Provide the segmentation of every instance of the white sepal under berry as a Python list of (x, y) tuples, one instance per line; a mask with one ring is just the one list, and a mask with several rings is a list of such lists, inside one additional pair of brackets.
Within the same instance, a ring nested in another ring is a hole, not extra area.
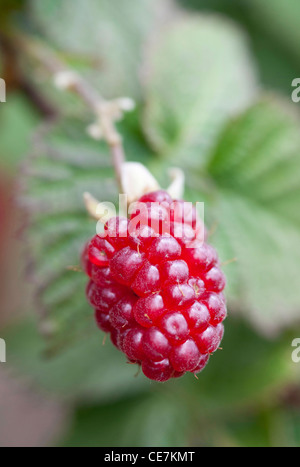
[(157, 181), (147, 168), (143, 164), (136, 162), (124, 162), (121, 167), (121, 184), (122, 192), (127, 195), (128, 201), (128, 205), (136, 201), (143, 195), (149, 192), (155, 191), (159, 189), (159, 185)]
[[(158, 190), (161, 188), (157, 180), (143, 164), (136, 162), (126, 162), (121, 165), (120, 175), (121, 190), (127, 202), (127, 207), (138, 200), (144, 195)], [(83, 196), (86, 209), (93, 218), (103, 223), (116, 215), (116, 211), (110, 208), (109, 203), (100, 202), (89, 193), (85, 192)], [(169, 174), (172, 181), (166, 192), (170, 195), (172, 199), (177, 200), (182, 198), (184, 193), (184, 183), (185, 179), (183, 171), (178, 168), (170, 168)]]
[[(143, 164), (136, 162), (124, 162), (121, 167), (121, 184), (122, 192), (128, 196), (128, 204), (135, 202), (144, 195), (151, 192), (159, 190), (161, 188), (157, 180)], [(184, 183), (185, 179), (183, 171), (178, 168), (172, 168), (168, 170), (172, 182), (166, 190), (170, 195), (172, 199), (182, 199), (184, 192)]]

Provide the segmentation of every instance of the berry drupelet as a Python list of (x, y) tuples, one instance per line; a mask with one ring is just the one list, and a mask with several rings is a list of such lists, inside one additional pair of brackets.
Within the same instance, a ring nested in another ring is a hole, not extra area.
[(152, 380), (165, 381), (173, 377), (181, 377), (185, 372), (199, 373), (207, 364), (210, 354), (217, 350), (222, 339), (224, 330), (222, 323), (226, 316), (226, 304), (222, 292), (225, 286), (225, 277), (220, 269), (216, 251), (202, 239), (205, 235), (203, 225), (198, 218), (195, 208), (191, 204), (180, 201), (174, 202), (166, 192), (161, 190), (142, 196), (133, 210), (130, 219), (118, 217), (110, 219), (105, 225), (104, 233), (96, 236), (86, 245), (82, 257), (83, 268), (90, 279), (87, 289), (87, 297), (90, 304), (95, 310), (95, 319), (100, 329), (109, 334), (114, 345), (126, 355), (129, 361), (141, 365), (143, 373)]

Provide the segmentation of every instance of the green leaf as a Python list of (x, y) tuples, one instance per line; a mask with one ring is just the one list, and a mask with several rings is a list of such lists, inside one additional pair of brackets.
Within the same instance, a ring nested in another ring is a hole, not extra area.
[[(216, 415), (221, 416), (227, 413), (237, 412), (244, 407), (260, 404), (276, 399), (277, 395), (288, 384), (297, 380), (298, 367), (291, 360), (291, 341), (290, 336), (283, 336), (275, 340), (268, 340), (258, 334), (239, 319), (235, 318), (230, 314), (225, 323), (225, 334), (221, 345), (222, 349), (212, 355), (208, 364), (204, 371), (198, 375), (199, 381), (195, 384), (192, 378), (185, 378), (186, 388), (189, 395), (189, 403), (193, 406), (202, 406), (201, 414), (204, 418), (213, 419)], [(200, 414), (196, 415), (200, 418)]]
[(221, 252), (222, 261), (237, 257), (237, 263), (226, 266), (229, 282), (229, 297), (243, 315), (259, 329), (267, 334), (271, 334), (297, 321), (299, 317), (299, 305), (298, 282), (300, 258), (299, 244), (300, 240), (300, 213), (299, 209), (300, 197), (300, 161), (299, 157), (300, 149), (299, 120), (292, 112), (292, 107), (270, 97), (260, 101), (226, 127), (215, 149), (206, 169), (214, 188), (212, 192), (210, 211), (218, 222), (218, 228), (212, 239)]
[[(37, 288), (39, 309), (42, 319), (42, 329), (46, 330), (49, 337), (49, 350), (54, 351), (74, 340), (83, 338), (94, 325), (91, 310), (86, 301), (85, 288), (87, 281), (84, 273), (70, 270), (71, 266), (79, 266), (81, 253), (84, 245), (96, 232), (96, 221), (89, 219), (83, 200), (83, 194), (86, 190), (100, 201), (113, 201), (118, 210), (118, 194), (110, 159), (110, 154), (106, 145), (92, 140), (85, 134), (85, 123), (76, 121), (69, 121), (38, 133), (35, 139), (34, 153), (26, 168), (28, 179), (28, 194), (25, 201), (31, 214), (32, 224), (29, 235), (30, 250), (35, 261), (34, 282)], [(142, 145), (132, 116), (126, 128), (123, 124), (121, 131), (126, 142), (125, 149), (135, 160), (143, 160), (148, 157), (147, 149)]]
[(1, 5), (1, 16), (0, 21), (2, 30), (9, 28), (9, 24), (10, 16), (13, 14), (17, 11), (23, 8), (25, 4), (25, 0), (2, 0)]
[[(78, 340), (67, 348), (60, 354), (50, 358), (45, 354), (45, 343), (43, 337), (38, 333), (36, 320), (31, 318), (7, 329), (5, 333), (3, 330), (1, 336), (5, 338), (7, 345), (7, 360), (15, 372), (30, 379), (30, 381), (44, 390), (68, 401), (90, 401), (90, 403), (115, 401), (127, 395), (133, 396), (149, 388), (149, 381), (144, 377), (136, 378), (137, 366), (126, 364), (126, 359), (112, 344), (109, 339), (103, 340), (105, 335), (94, 326), (89, 335), (89, 339), (83, 338)], [(64, 338), (68, 339), (68, 330), (66, 329)], [(71, 322), (69, 332), (72, 332)]]
[[(25, 375), (32, 382), (53, 395), (65, 398), (69, 403), (74, 401), (93, 404), (103, 403), (112, 407), (105, 412), (103, 408), (95, 409), (95, 424), (98, 429), (90, 430), (83, 439), (86, 430), (77, 425), (71, 430), (79, 431), (80, 443), (110, 443), (114, 432), (122, 431), (121, 443), (145, 445), (149, 442), (160, 445), (185, 445), (187, 437), (198, 445), (201, 441), (200, 434), (194, 429), (199, 425), (205, 430), (207, 420), (224, 419), (227, 413), (231, 416), (243, 408), (263, 403), (271, 398), (276, 401), (276, 395), (289, 383), (296, 381), (298, 369), (291, 359), (290, 336), (271, 342), (257, 336), (253, 330), (249, 330), (246, 326), (229, 317), (226, 323), (226, 331), (221, 350), (212, 356), (208, 365), (197, 381), (191, 373), (163, 384), (148, 380), (141, 372), (135, 377), (137, 370), (136, 365), (128, 365), (124, 356), (108, 341), (102, 346), (103, 334), (94, 327), (88, 339), (79, 340), (59, 355), (49, 359), (44, 355), (44, 341), (37, 331), (34, 320), (28, 320), (3, 332), (2, 336), (7, 342), (7, 359), (16, 374)], [(125, 397), (136, 397), (135, 401), (129, 407)], [(140, 394), (151, 393), (149, 398), (140, 399)], [(155, 420), (160, 420), (155, 431)], [(189, 419), (189, 427), (184, 425)], [(129, 436), (136, 436), (135, 440)]]
[(247, 47), (247, 42), (241, 30), (229, 21), (217, 16), (207, 15), (194, 15), (194, 18), (187, 17), (174, 23), (158, 38), (147, 63), (148, 77), (145, 87), (146, 101), (144, 120), (144, 129), (149, 140), (156, 151), (172, 158), (172, 162), (193, 165), (203, 162), (209, 149), (229, 116), (243, 109), (255, 96), (256, 82), (252, 63)]
[[(115, 446), (114, 440), (118, 440), (118, 446), (155, 446), (167, 446), (174, 445), (181, 446), (216, 445), (228, 442), (223, 435), (235, 434), (231, 426), (234, 421), (245, 420), (250, 408), (268, 407), (271, 403), (275, 405), (278, 397), (287, 385), (297, 381), (298, 368), (291, 360), (290, 336), (285, 336), (275, 341), (269, 341), (258, 335), (239, 320), (229, 317), (226, 323), (226, 331), (221, 350), (212, 355), (208, 365), (197, 380), (190, 373), (181, 379), (162, 384), (150, 383), (151, 393), (131, 400), (123, 399), (122, 403), (113, 403), (108, 406), (81, 408), (77, 413), (70, 432), (64, 440), (64, 445)], [(264, 426), (256, 437), (267, 437)], [(255, 443), (259, 444), (260, 439), (255, 439)], [(247, 441), (237, 440), (242, 444)]]
[(23, 98), (21, 94), (15, 93), (17, 94), (9, 94), (6, 103), (1, 103), (0, 126), (0, 155), (1, 165), (4, 165), (10, 169), (15, 169), (16, 165), (25, 158), (30, 149), (31, 136), (38, 122), (38, 117), (30, 106), (27, 100)]
[(30, 5), (31, 16), (41, 32), (64, 54), (64, 58), (70, 61), (73, 68), (76, 62), (81, 72), (86, 73), (88, 77), (107, 98), (114, 98), (125, 94), (134, 97), (140, 97), (140, 89), (138, 73), (143, 47), (149, 33), (155, 22), (155, 12), (160, 3), (155, 0), (132, 0), (128, 2), (120, 2), (116, 0), (79, 0), (74, 3), (67, 0), (45, 0), (41, 2), (37, 0), (31, 0)]
[(293, 432), (294, 426), (291, 414), (279, 407), (264, 407), (256, 412), (245, 414), (230, 422), (228, 428), (230, 435), (233, 436), (235, 446), (248, 447), (295, 447), (298, 445), (295, 434)]
[(131, 399), (110, 405), (79, 408), (75, 415), (73, 425), (64, 440), (63, 445), (69, 447), (77, 446), (86, 447), (113, 446), (122, 447), (131, 446), (135, 447), (168, 446), (186, 446), (186, 437), (185, 433), (187, 423), (184, 405), (176, 403), (173, 399), (160, 394), (155, 394), (146, 397)]
[(261, 2), (260, 0), (246, 0), (249, 5), (248, 12), (250, 18), (256, 26), (269, 34), (272, 38), (280, 47), (285, 49), (296, 61), (297, 66), (300, 56), (299, 46), (300, 36), (299, 22), (300, 8), (300, 3), (296, 0), (290, 0), (286, 2), (279, 0)]
[[(182, 7), (189, 9), (196, 9), (200, 11), (212, 11), (223, 14), (240, 24), (249, 36), (249, 41), (252, 52), (255, 57), (256, 66), (258, 70), (262, 86), (268, 89), (273, 89), (284, 93), (289, 96), (291, 95), (291, 83), (293, 79), (299, 75), (298, 57), (299, 51), (297, 36), (299, 36), (298, 20), (299, 12), (299, 1), (294, 1), (282, 2), (282, 0), (273, 2), (269, 1), (235, 0), (194, 0), (178, 0)], [(290, 36), (295, 36), (292, 40), (293, 44), (288, 44)], [(297, 54), (296, 58), (291, 51), (293, 48)], [(274, 21), (273, 15), (278, 18)], [(282, 32), (279, 33), (280, 28)]]

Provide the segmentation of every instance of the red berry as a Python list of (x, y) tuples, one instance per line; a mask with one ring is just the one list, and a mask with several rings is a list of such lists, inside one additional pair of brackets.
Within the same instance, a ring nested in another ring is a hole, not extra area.
[(178, 346), (174, 347), (170, 355), (170, 360), (172, 365), (175, 370), (180, 372), (183, 371), (193, 371), (194, 367), (195, 369), (199, 363), (201, 355), (194, 340), (192, 339), (188, 339), (183, 343)]
[(138, 298), (133, 294), (126, 295), (111, 308), (109, 313), (110, 319), (111, 324), (117, 329), (122, 329), (130, 324), (134, 324), (133, 308)]
[(184, 284), (172, 285), (166, 287), (163, 293), (163, 297), (166, 305), (169, 309), (176, 308), (181, 308), (186, 307), (194, 301), (196, 297), (194, 289), (190, 285), (182, 283)]
[(88, 251), (89, 257), (90, 262), (97, 266), (103, 267), (109, 265), (109, 260), (113, 255), (116, 249), (104, 238), (96, 235), (91, 241), (88, 247)]
[(162, 360), (157, 362), (153, 361), (147, 361), (147, 360), (142, 362), (142, 370), (145, 375), (146, 376), (150, 379), (162, 382), (166, 381), (171, 378), (172, 374), (174, 371), (170, 364), (169, 360), (168, 359), (164, 359)]
[(130, 328), (129, 327), (125, 327), (121, 329), (116, 329), (117, 335), (117, 347), (124, 353), (125, 353), (124, 346), (124, 340)]
[(130, 286), (135, 277), (142, 266), (144, 261), (144, 256), (133, 250), (129, 247), (125, 247), (117, 252), (114, 256), (110, 262), (110, 266), (111, 272), (113, 278), (120, 283), (125, 285)]
[(159, 291), (161, 286), (160, 279), (160, 275), (158, 270), (156, 266), (151, 265), (150, 262), (146, 260), (144, 264), (138, 273), (133, 283), (132, 284), (132, 288), (135, 293), (139, 296), (143, 297), (155, 292)]
[(145, 203), (144, 207), (140, 205), (132, 214), (130, 220), (120, 217), (111, 219), (106, 223), (104, 234), (95, 236), (85, 248), (82, 257), (82, 267), (90, 279), (87, 289), (87, 297), (90, 304), (95, 310), (95, 317), (98, 327), (109, 334), (113, 344), (126, 355), (129, 361), (140, 364), (144, 373), (148, 378), (158, 381), (166, 381), (171, 378), (177, 378), (188, 372), (196, 374), (203, 370), (209, 359), (209, 355), (219, 347), (224, 331), (222, 322), (226, 316), (226, 304), (222, 292), (225, 285), (225, 277), (219, 268), (217, 254), (212, 247), (201, 241), (201, 235), (205, 229), (192, 205), (186, 205), (181, 201), (174, 204), (168, 194), (160, 190), (143, 196), (139, 201)]
[(153, 240), (148, 252), (148, 257), (149, 261), (153, 264), (158, 264), (162, 262), (162, 261), (179, 259), (181, 254), (181, 248), (179, 244), (175, 238), (162, 236)]
[(163, 300), (160, 294), (152, 294), (147, 297), (139, 299), (136, 304), (133, 311), (135, 319), (139, 324), (145, 327), (150, 327), (154, 325), (159, 319), (163, 314), (165, 309), (164, 305)]
[(144, 203), (161, 203), (165, 202), (169, 204), (173, 203), (172, 202), (172, 199), (168, 193), (163, 190), (159, 190), (154, 192), (148, 193), (142, 196), (139, 200), (139, 202)]
[(103, 236), (109, 239), (109, 241), (116, 249), (120, 249), (128, 244), (128, 219), (123, 217), (115, 217), (117, 218), (112, 218), (108, 220), (104, 227), (104, 232)]
[(164, 234), (170, 234), (170, 227), (168, 205), (169, 204), (165, 203), (161, 204), (156, 202), (150, 203), (144, 203), (138, 202), (133, 210), (133, 211), (129, 225), (129, 230), (131, 233), (134, 228), (141, 228), (144, 226), (148, 226), (157, 234), (163, 235)]
[(110, 324), (110, 319), (109, 314), (100, 310), (96, 310), (95, 313), (95, 319), (98, 326), (102, 331), (107, 332), (111, 332), (113, 329), (113, 327), (111, 323)]
[(205, 355), (201, 355), (200, 360), (198, 364), (192, 371), (195, 374), (197, 374), (201, 372), (205, 367), (208, 362), (209, 358), (209, 354)]
[(196, 234), (194, 229), (189, 224), (173, 223), (175, 224), (171, 224), (171, 227), (170, 232), (172, 236), (174, 236), (180, 245), (184, 246), (188, 245), (196, 239)]
[(169, 355), (171, 348), (170, 344), (167, 338), (160, 329), (155, 327), (151, 327), (145, 332), (143, 340), (143, 347), (145, 356), (150, 360), (155, 361), (159, 361), (165, 358)]
[(84, 272), (90, 277), (92, 276), (92, 270), (93, 264), (90, 262), (89, 257), (89, 243), (87, 243), (84, 248), (81, 257), (81, 265)]
[(143, 251), (150, 247), (153, 240), (157, 235), (154, 230), (149, 225), (143, 225), (137, 228), (135, 223), (129, 223), (129, 246), (133, 248), (134, 250), (139, 251)]
[(194, 336), (195, 341), (201, 353), (204, 354), (211, 353), (217, 350), (223, 337), (224, 331), (223, 323), (216, 326), (210, 326), (202, 333), (198, 334)]
[(178, 312), (171, 312), (165, 314), (160, 323), (160, 328), (164, 334), (172, 343), (176, 344), (188, 338), (189, 332), (189, 328), (187, 322), (182, 313)]
[(203, 297), (202, 296), (206, 289), (205, 290), (205, 285), (203, 280), (199, 278), (193, 277), (191, 277), (188, 281), (188, 283), (193, 289), (195, 293), (196, 298), (201, 297)]
[(112, 306), (121, 299), (126, 292), (126, 288), (125, 290), (124, 287), (120, 287), (119, 284), (113, 284), (104, 286), (106, 287), (101, 288), (91, 281), (88, 285), (87, 290), (87, 297), (89, 302), (91, 306), (95, 308), (108, 313)]
[(133, 327), (126, 332), (124, 336), (122, 345), (125, 353), (131, 361), (141, 361), (144, 359), (143, 344), (143, 337), (145, 333), (142, 327)]
[(189, 270), (187, 265), (185, 261), (179, 260), (172, 261), (168, 261), (164, 262), (160, 268), (161, 281), (166, 284), (175, 284), (182, 283), (186, 282), (189, 278)]
[(191, 202), (187, 202), (183, 200), (179, 200), (172, 202), (170, 209), (170, 218), (171, 222), (179, 223), (184, 225), (190, 225), (194, 229), (196, 228), (197, 222), (201, 222), (198, 216), (196, 209)]
[(197, 301), (196, 300), (193, 304), (186, 309), (183, 312), (188, 324), (190, 329), (192, 333), (197, 333), (202, 332), (208, 327), (211, 317), (209, 311), (207, 307), (204, 303)]
[(223, 321), (226, 317), (227, 313), (225, 300), (221, 293), (219, 294), (211, 292), (212, 293), (205, 294), (202, 299), (201, 297), (202, 302), (206, 305), (209, 311), (210, 315), (210, 321), (212, 325), (216, 325)]
[(90, 276), (93, 282), (97, 285), (101, 287), (112, 284), (112, 283), (116, 283), (113, 279), (111, 275), (111, 272), (109, 267), (102, 267), (100, 268), (92, 264), (91, 265), (90, 272)]
[(120, 351), (119, 342), (119, 334), (117, 330), (113, 328), (112, 328), (110, 332), (110, 335), (111, 341), (115, 347), (117, 347)]
[(225, 277), (221, 270), (217, 267), (215, 266), (208, 271), (204, 277), (204, 281), (206, 286), (206, 290), (216, 292), (220, 292), (224, 289), (226, 282)]
[(210, 245), (198, 241), (193, 242), (193, 247), (186, 248), (184, 252), (183, 256), (189, 266), (190, 272), (196, 276), (210, 269), (213, 265), (217, 263), (217, 256), (216, 252)]

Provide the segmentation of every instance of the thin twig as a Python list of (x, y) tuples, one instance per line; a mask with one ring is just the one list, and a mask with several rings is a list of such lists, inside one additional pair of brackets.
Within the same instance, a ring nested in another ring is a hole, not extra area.
[(125, 154), (123, 146), (122, 138), (116, 129), (115, 122), (122, 117), (122, 112), (133, 108), (133, 102), (126, 98), (117, 99), (112, 101), (105, 100), (87, 81), (74, 71), (67, 69), (65, 65), (57, 56), (53, 51), (46, 46), (22, 36), (20, 39), (20, 46), (31, 56), (37, 60), (53, 75), (56, 86), (64, 90), (68, 90), (80, 97), (83, 101), (92, 111), (96, 118), (96, 122), (90, 128), (89, 134), (96, 139), (104, 139), (110, 148), (112, 156), (112, 160), (118, 184), (121, 191), (121, 169), (122, 165), (125, 161)]

